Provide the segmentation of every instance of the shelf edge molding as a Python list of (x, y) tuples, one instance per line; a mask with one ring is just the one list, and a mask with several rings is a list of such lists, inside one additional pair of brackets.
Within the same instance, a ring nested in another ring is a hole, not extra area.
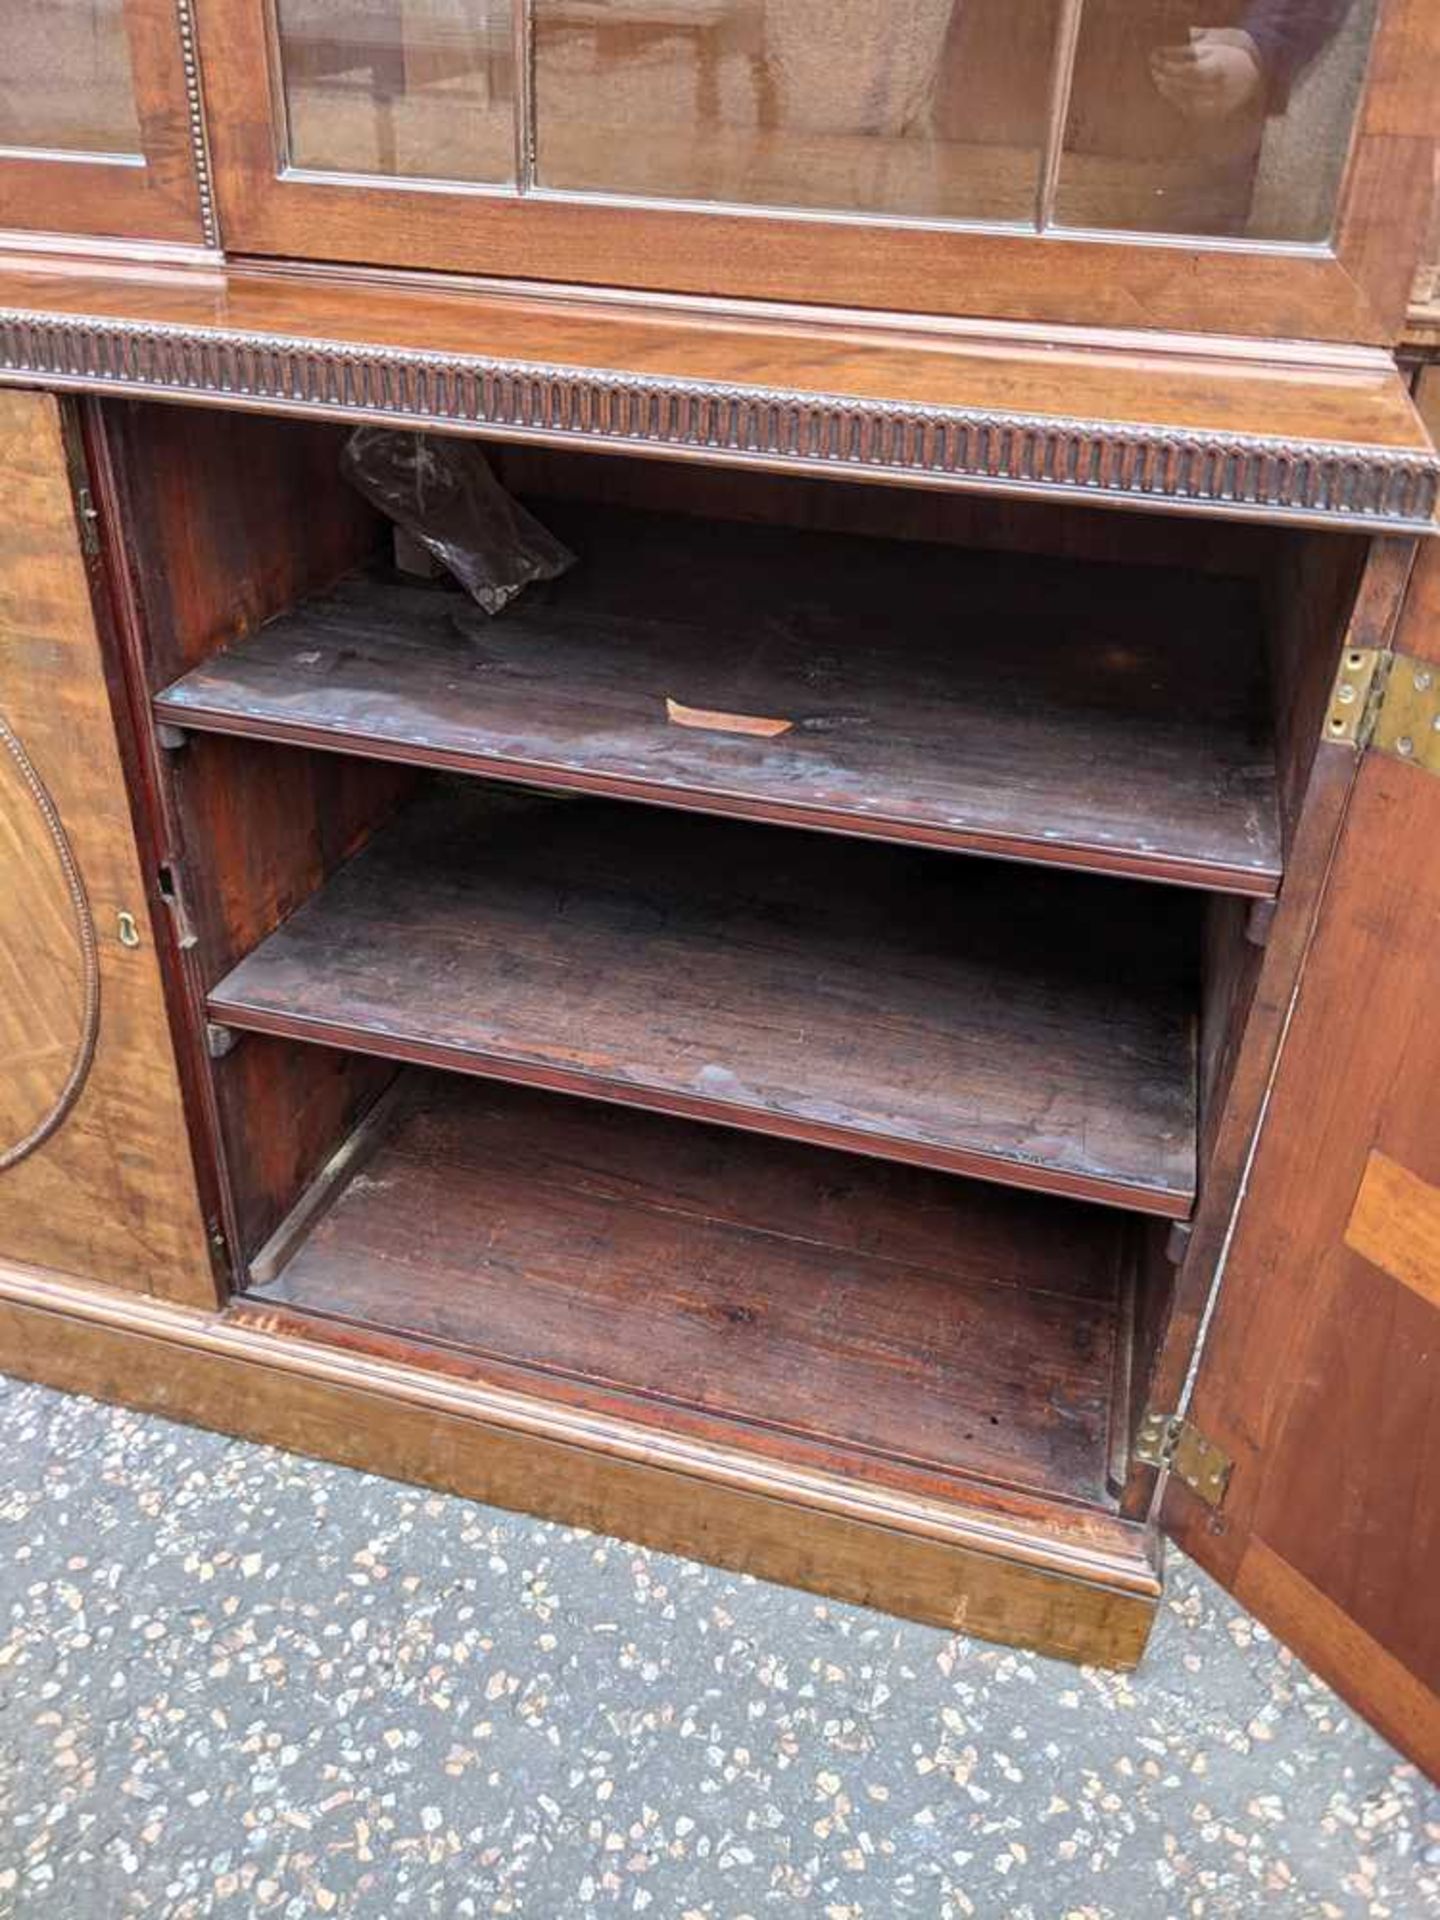
[(0, 310), (0, 379), (276, 412), (393, 424), (844, 477), (1379, 532), (1434, 533), (1440, 494), (1440, 456), (1426, 447), (1298, 438), (722, 382), (666, 373), (640, 372), (148, 319), (2, 306)]
[[(1030, 877), (977, 865), (961, 900), (952, 866), (929, 855), (797, 836), (778, 879), (769, 878), (771, 829), (719, 823), (707, 834), (658, 813), (632, 825), (622, 852), (615, 850), (618, 804), (519, 802), (487, 825), (489, 796), (439, 791), (384, 829), (209, 990), (207, 1012), (216, 1025), (696, 1120), (1175, 1219), (1189, 1218), (1195, 1197), (1192, 906), (1173, 898), (1163, 920), (1143, 887), (1123, 892), (1079, 967), (1052, 957), (1076, 942), (1074, 913), (1087, 883), (1059, 878), (1036, 906)], [(1118, 970), (1144, 958), (1149, 988), (1115, 987)]]

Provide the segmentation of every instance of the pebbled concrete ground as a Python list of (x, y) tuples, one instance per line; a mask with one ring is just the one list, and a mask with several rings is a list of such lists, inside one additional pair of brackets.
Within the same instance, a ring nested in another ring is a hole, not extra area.
[(1187, 1563), (1173, 1559), (1169, 1598), (1144, 1669), (1126, 1677), (1049, 1663), (591, 1536), (0, 1380), (0, 1914), (42, 1920), (444, 1916), (522, 1915), (537, 1920), (648, 1913), (655, 1920), (878, 1919), (1147, 1920), (1264, 1915), (1270, 1920), (1440, 1915), (1440, 1799), (1293, 1658)]

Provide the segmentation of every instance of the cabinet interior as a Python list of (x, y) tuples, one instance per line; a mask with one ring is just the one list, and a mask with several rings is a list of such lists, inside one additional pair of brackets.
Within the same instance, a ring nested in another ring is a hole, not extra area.
[(131, 652), (168, 839), (204, 1111), (219, 1158), (237, 1310), (746, 1453), (1066, 1525), (1139, 1511), (1130, 1447), (1169, 1320), (1182, 1232), (1204, 1187), (1364, 552), (1355, 538), (518, 447), (491, 448), (498, 473), (580, 555), (580, 566), (491, 622), (454, 585), (398, 572), (390, 529), (340, 478), (338, 428), (155, 404), (103, 402), (88, 417), (130, 530)]

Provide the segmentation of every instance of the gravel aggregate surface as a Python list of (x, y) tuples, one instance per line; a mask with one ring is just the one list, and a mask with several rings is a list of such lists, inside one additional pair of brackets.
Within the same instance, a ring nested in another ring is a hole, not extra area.
[(0, 1914), (38, 1920), (364, 1917), (523, 1915), (535, 1920), (646, 1913), (654, 1920), (1004, 1916), (1008, 1920), (1147, 1920), (1264, 1915), (1270, 1920), (1440, 1915), (1440, 1801), (1432, 1787), (1194, 1566), (1172, 1554), (1167, 1598), (1145, 1666), (1132, 1676), (1067, 1666), (575, 1531), (0, 1379)]

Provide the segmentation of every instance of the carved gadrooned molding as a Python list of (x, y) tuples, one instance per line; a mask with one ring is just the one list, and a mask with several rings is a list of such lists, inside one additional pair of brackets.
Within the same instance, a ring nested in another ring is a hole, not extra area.
[[(0, 1009), (0, 1027), (7, 1042), (6, 1091), (13, 1097), (0, 1116), (0, 1175), (21, 1163), (59, 1131), (79, 1100), (95, 1057), (100, 1021), (100, 969), (95, 926), (83, 879), (55, 803), (18, 736), (0, 715), (0, 803), (6, 817), (0, 847), (7, 910), (23, 917), (35, 962), (21, 983), (11, 982), (18, 998)], [(69, 1042), (63, 1071), (49, 1071), (49, 1058), (60, 1053), (59, 1028)]]
[(1084, 498), (1258, 519), (1361, 526), (1371, 531), (1431, 532), (1440, 495), (1440, 456), (1410, 447), (1367, 446), (914, 404), (487, 358), (106, 318), (0, 310), (0, 375), (57, 385), (339, 418), (360, 419), (616, 450), (643, 450), (803, 473), (898, 479), (1037, 497)]

